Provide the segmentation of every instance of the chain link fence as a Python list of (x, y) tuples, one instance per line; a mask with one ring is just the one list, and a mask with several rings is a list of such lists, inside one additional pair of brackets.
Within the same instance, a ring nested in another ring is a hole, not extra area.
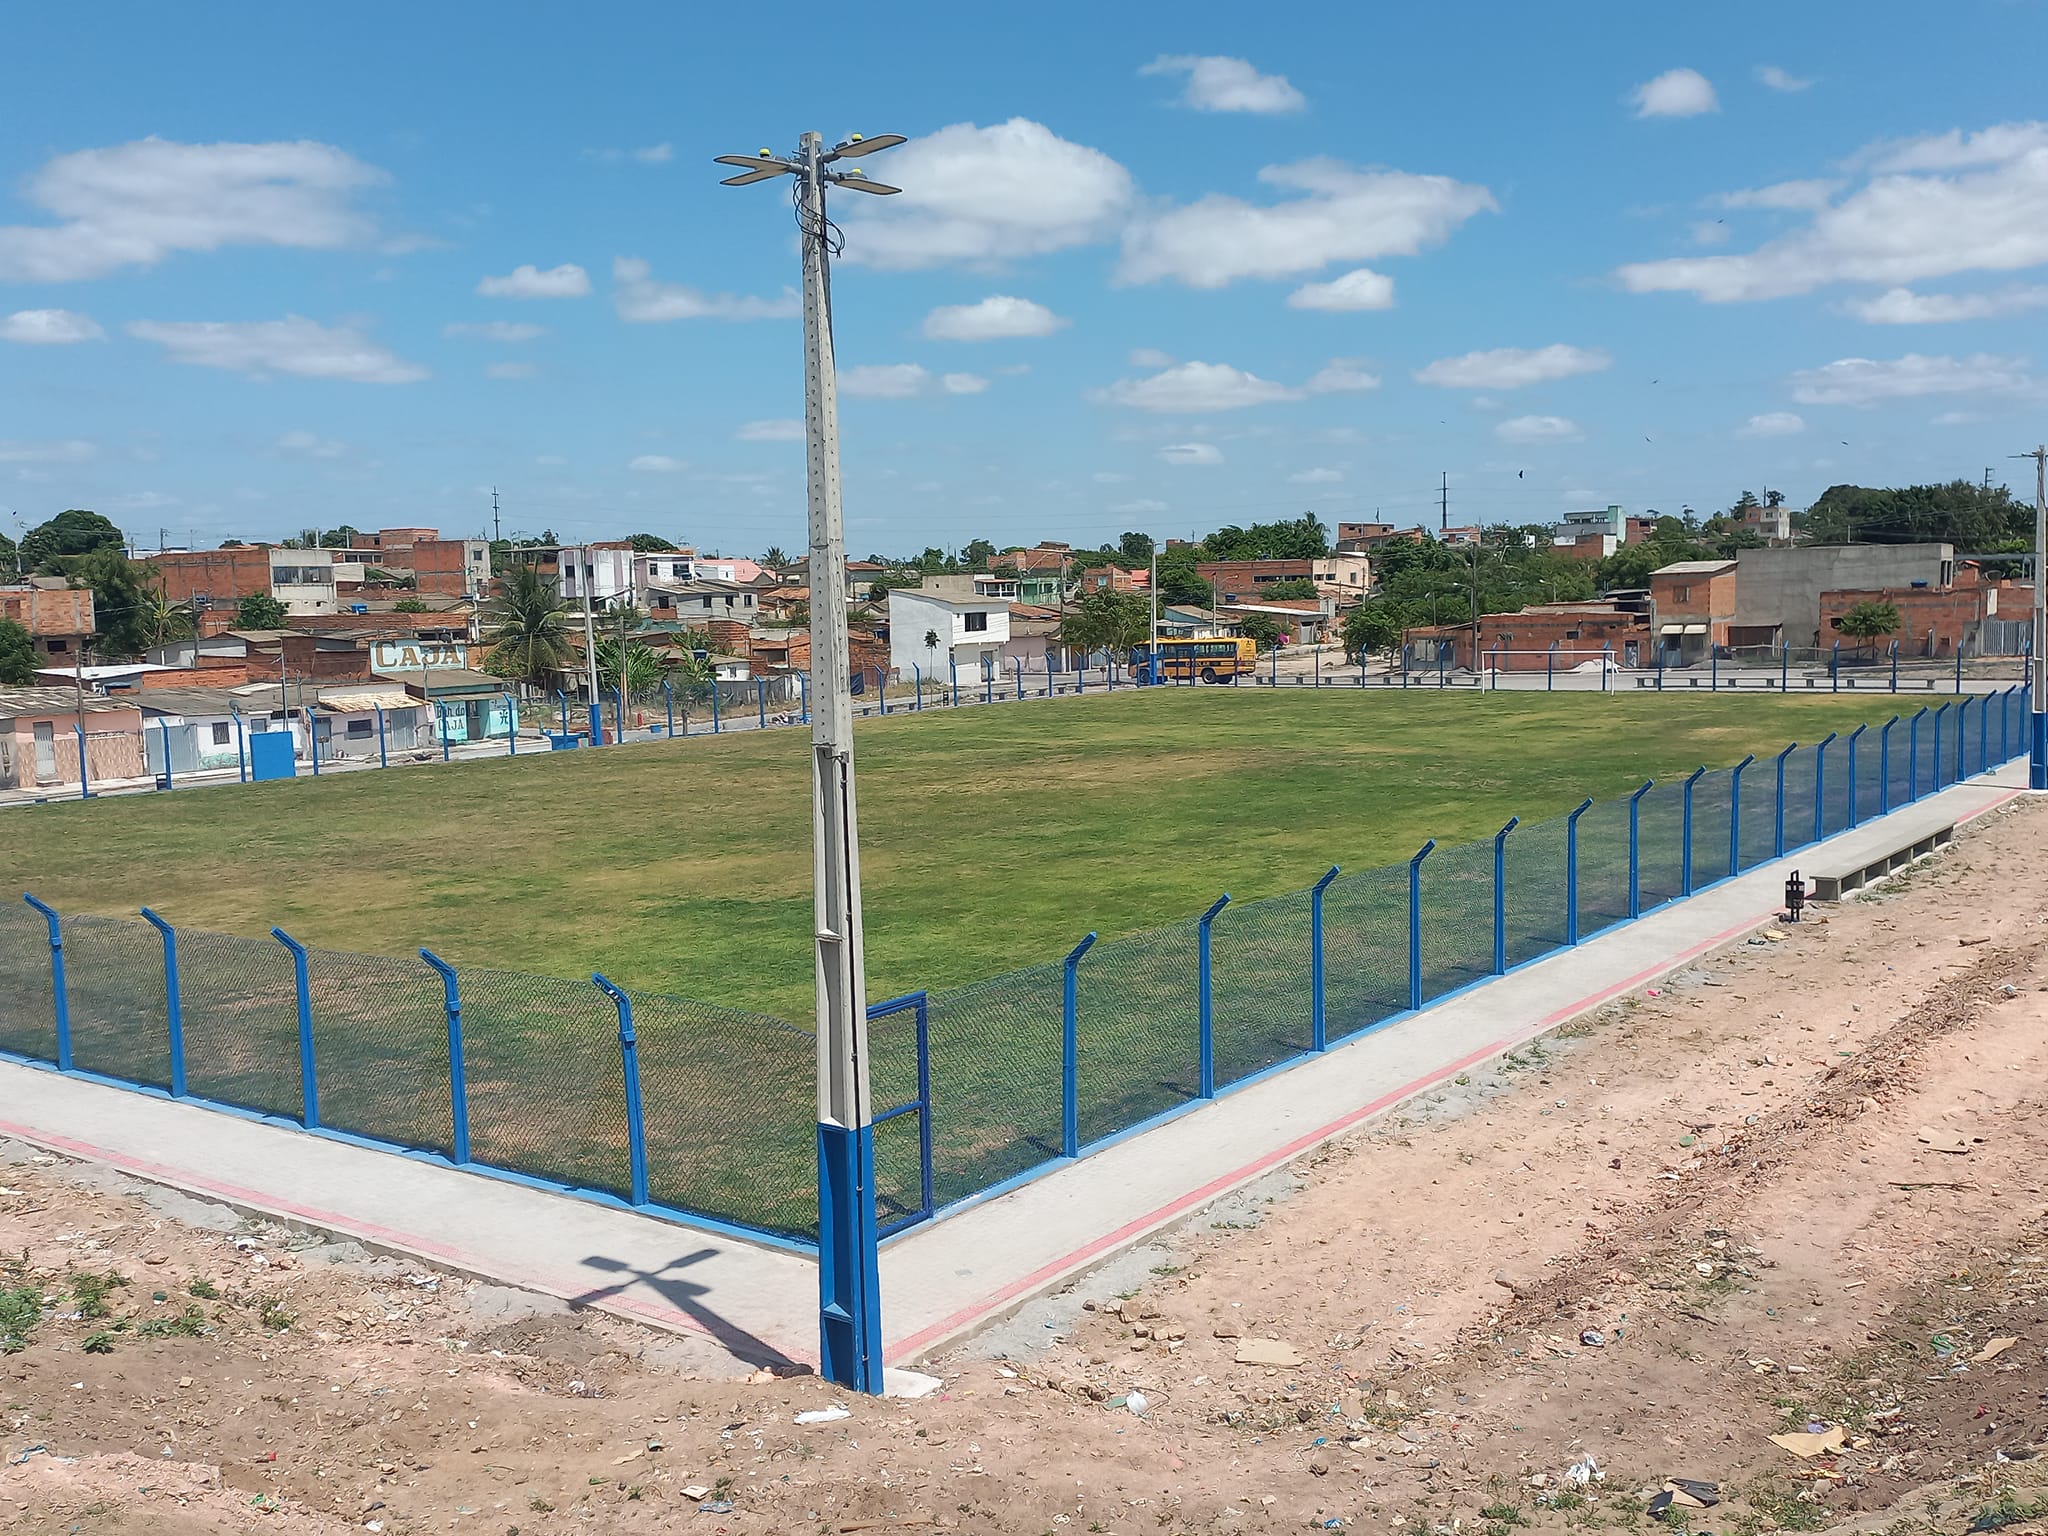
[[(869, 1045), (878, 1217), (892, 1231), (1489, 977), (1904, 804), (2025, 750), (2026, 704), (2015, 689), (1646, 790), (1390, 866), (1327, 876), (1313, 889), (1215, 906), (1202, 918), (1080, 947), (1069, 957), (932, 995), (914, 994), (872, 1008)], [(815, 1034), (781, 1019), (664, 995), (623, 996), (604, 984), (300, 947), (280, 933), (260, 940), (87, 915), (59, 918), (27, 903), (0, 907), (0, 1052), (558, 1186), (801, 1242), (817, 1236)]]

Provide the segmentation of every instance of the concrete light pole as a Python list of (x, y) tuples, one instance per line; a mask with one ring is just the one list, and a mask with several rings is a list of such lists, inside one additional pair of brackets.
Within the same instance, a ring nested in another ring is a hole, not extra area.
[(786, 175), (797, 177), (796, 220), (802, 243), (813, 677), (818, 684), (813, 709), (814, 954), (816, 967), (821, 1374), (839, 1385), (878, 1395), (883, 1385), (872, 1119), (869, 1078), (845, 559), (828, 260), (843, 243), (824, 212), (827, 183), (885, 196), (900, 189), (868, 181), (859, 170), (830, 170), (837, 161), (901, 144), (901, 135), (847, 138), (827, 152), (818, 133), (808, 132), (793, 155), (720, 156), (716, 162), (742, 168), (723, 185), (745, 185)]
[(2048, 446), (2038, 446), (2032, 453), (2018, 456), (2035, 458), (2037, 470), (2036, 509), (2033, 572), (2032, 689), (2029, 704), (2029, 788), (2048, 791), (2048, 677), (2044, 677), (2044, 662), (2048, 662), (2048, 570), (2044, 570), (2044, 555), (2048, 555)]

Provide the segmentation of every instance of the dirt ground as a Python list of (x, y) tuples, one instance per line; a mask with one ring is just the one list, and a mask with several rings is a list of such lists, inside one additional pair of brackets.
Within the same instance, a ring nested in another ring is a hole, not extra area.
[[(1981, 817), (1948, 855), (1816, 920), (1737, 944), (1365, 1129), (1292, 1171), (927, 1367), (945, 1384), (925, 1400), (850, 1401), (810, 1378), (709, 1379), (700, 1348), (618, 1320), (278, 1228), (19, 1146), (0, 1159), (0, 1531), (102, 1533), (233, 1531), (738, 1532), (905, 1530), (1186, 1533), (1383, 1527), (1408, 1535), (1653, 1528), (1652, 1502), (1669, 1478), (1717, 1485), (1661, 1518), (1697, 1533), (1858, 1527), (1891, 1535), (2039, 1528), (2048, 1495), (2048, 1177), (2045, 803)], [(794, 1416), (837, 1405), (849, 1415), (800, 1426)]]

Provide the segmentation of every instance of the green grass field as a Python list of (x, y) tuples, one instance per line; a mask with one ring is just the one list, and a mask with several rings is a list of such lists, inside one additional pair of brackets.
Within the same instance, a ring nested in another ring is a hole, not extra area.
[[(1512, 813), (1532, 822), (1639, 784), (1888, 717), (1882, 698), (1695, 698), (1326, 690), (1275, 694), (1194, 690), (1088, 697), (1032, 706), (898, 715), (860, 725), (859, 758), (870, 997), (958, 984), (1057, 957), (1090, 929), (1106, 938), (1187, 918), (1227, 888), (1238, 900), (1302, 888), (1334, 861), (1351, 871), (1406, 858), (1428, 836), (1446, 845), (1491, 834)], [(11, 883), (67, 911), (130, 915), (145, 902), (178, 924), (258, 936), (276, 922), (308, 944), (401, 956), (425, 944), (456, 963), (580, 979), (599, 969), (629, 989), (658, 990), (807, 1021), (811, 1006), (808, 733), (792, 730), (665, 743), (44, 806), (8, 812), (4, 827)]]

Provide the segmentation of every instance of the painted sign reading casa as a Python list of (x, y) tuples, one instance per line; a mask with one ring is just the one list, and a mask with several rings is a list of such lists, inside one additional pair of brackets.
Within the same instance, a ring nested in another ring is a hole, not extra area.
[(430, 669), (467, 669), (466, 647), (457, 643), (375, 641), (372, 648), (372, 668), (384, 672), (419, 671)]

